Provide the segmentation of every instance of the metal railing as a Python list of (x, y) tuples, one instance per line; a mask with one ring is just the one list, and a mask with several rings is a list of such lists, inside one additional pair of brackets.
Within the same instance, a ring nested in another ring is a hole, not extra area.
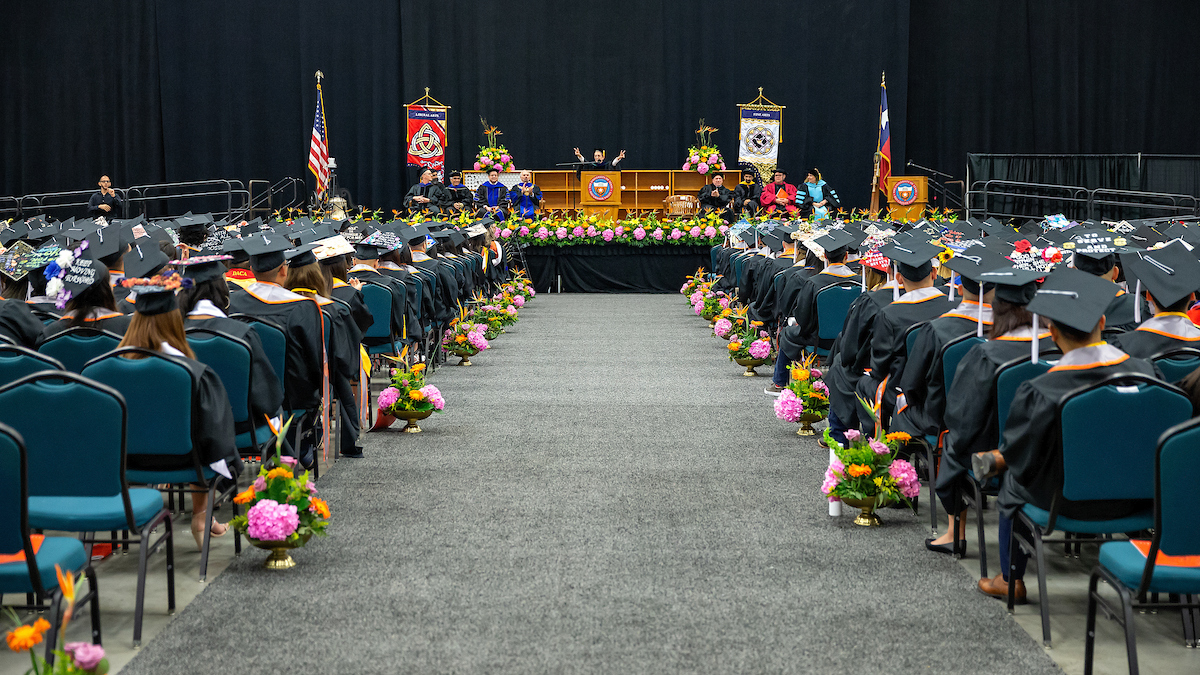
[(982, 218), (995, 217), (1037, 218), (1049, 214), (1061, 213), (1074, 220), (1108, 220), (1200, 215), (1200, 199), (1191, 195), (1094, 188), (1001, 180), (989, 180), (974, 182), (967, 194), (966, 207), (967, 215)]

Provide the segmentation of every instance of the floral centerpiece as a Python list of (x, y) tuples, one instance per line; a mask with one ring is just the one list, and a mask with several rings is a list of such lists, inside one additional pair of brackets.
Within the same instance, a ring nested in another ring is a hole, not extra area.
[(698, 143), (688, 149), (688, 156), (681, 168), (685, 171), (695, 171), (701, 175), (726, 170), (726, 166), (716, 145), (712, 143), (709, 136), (718, 129), (705, 125), (704, 119), (700, 119), (700, 128), (696, 131)]
[(495, 168), (502, 172), (511, 172), (515, 170), (515, 162), (505, 146), (497, 144), (496, 137), (503, 133), (493, 126), (489, 127), (485, 119), (481, 118), (487, 142), (487, 146), (479, 146), (479, 151), (474, 164), (474, 170), (479, 171), (487, 171)]
[(623, 244), (638, 248), (656, 245), (668, 245), (710, 246), (720, 242), (729, 226), (719, 219), (690, 217), (660, 220), (656, 214), (644, 217), (637, 216), (619, 220), (601, 220), (595, 215), (572, 217), (559, 216), (544, 218), (536, 222), (515, 220), (501, 225), (497, 235), (500, 240), (514, 239), (520, 243), (537, 246), (557, 246)]
[(470, 357), (475, 355), (489, 347), (485, 334), (487, 328), (485, 324), (468, 321), (465, 309), (457, 320), (453, 321), (450, 328), (445, 331), (443, 344), (448, 351), (460, 357), (460, 366), (471, 366)]
[(709, 288), (703, 290), (700, 298), (693, 302), (693, 309), (697, 315), (699, 315), (706, 320), (715, 321), (729, 308), (729, 297), (722, 291), (714, 291)]
[(440, 391), (433, 385), (425, 383), (425, 363), (420, 363), (410, 366), (406, 362), (407, 348), (406, 346), (398, 359), (393, 359), (400, 366), (391, 370), (391, 385), (380, 392), (378, 399), (379, 414), (396, 418), (405, 419), (408, 424), (401, 430), (406, 433), (420, 433), (422, 429), (416, 424), (417, 420), (425, 419), (435, 412), (441, 413), (445, 405), (445, 401)]
[(748, 377), (757, 375), (754, 369), (770, 360), (774, 348), (769, 333), (762, 329), (763, 321), (748, 320), (747, 314), (748, 308), (744, 307), (736, 310), (730, 309), (726, 316), (730, 321), (732, 329), (729, 334), (727, 348), (731, 360), (746, 368), (743, 374)]
[(104, 648), (100, 645), (83, 642), (70, 642), (64, 644), (66, 628), (74, 612), (79, 586), (83, 581), (83, 575), (76, 577), (69, 573), (65, 573), (57, 563), (55, 569), (62, 596), (64, 611), (58, 632), (59, 646), (53, 650), (54, 664), (48, 664), (44, 658), (34, 650), (42, 642), (46, 633), (52, 626), (45, 618), (39, 617), (31, 624), (24, 624), (11, 608), (5, 608), (15, 627), (5, 634), (7, 646), (13, 652), (29, 652), (32, 667), (26, 671), (26, 675), (104, 675), (108, 673), (109, 665)]
[(471, 321), (485, 325), (485, 337), (489, 340), (495, 339), (502, 331), (505, 325), (509, 323), (510, 317), (504, 307), (489, 303), (476, 306), (469, 316)]
[(296, 477), (297, 459), (282, 454), (282, 442), (293, 420), (289, 419), (278, 429), (268, 420), (276, 437), (275, 456), (264, 459), (256, 479), (246, 490), (235, 497), (234, 503), (248, 507), (246, 512), (232, 519), (229, 523), (255, 546), (273, 551), (264, 564), (267, 569), (286, 569), (296, 566), (287, 550), (303, 547), (313, 535), (324, 536), (331, 513), (326, 502), (316, 496), (317, 490), (308, 470)]
[(886, 433), (878, 423), (877, 411), (865, 400), (860, 397), (859, 401), (871, 420), (875, 421), (876, 436), (870, 438), (853, 429), (845, 431), (846, 445), (842, 445), (833, 439), (828, 428), (824, 431), (824, 439), (834, 455), (827, 470), (821, 490), (830, 501), (839, 501), (860, 508), (861, 512), (854, 522), (860, 525), (876, 526), (881, 523), (873, 510), (899, 501), (913, 507), (911, 500), (919, 494), (920, 484), (914, 467), (907, 461), (896, 456), (898, 451), (911, 437), (904, 432)]
[(694, 275), (689, 275), (681, 288), (680, 293), (685, 296), (690, 296), (705, 280), (705, 269), (701, 266)]
[(789, 364), (790, 377), (788, 385), (775, 400), (774, 407), (777, 418), (790, 422), (802, 422), (802, 427), (797, 433), (801, 435), (813, 435), (815, 431), (810, 424), (825, 418), (828, 414), (829, 406), (828, 386), (821, 380), (822, 372), (814, 367), (816, 358), (814, 354), (806, 356), (802, 361)]

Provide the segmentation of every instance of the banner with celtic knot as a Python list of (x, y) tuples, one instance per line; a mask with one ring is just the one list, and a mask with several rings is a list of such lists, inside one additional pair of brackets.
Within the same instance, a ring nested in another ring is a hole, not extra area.
[(407, 164), (413, 167), (427, 167), (434, 170), (440, 180), (443, 177), (447, 139), (446, 125), (447, 107), (420, 105), (407, 105), (406, 109), (407, 119)]

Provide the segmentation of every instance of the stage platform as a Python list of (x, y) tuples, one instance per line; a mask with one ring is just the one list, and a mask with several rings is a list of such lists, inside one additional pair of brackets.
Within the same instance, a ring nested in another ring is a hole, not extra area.
[(551, 246), (525, 246), (524, 251), (531, 279), (537, 292), (632, 293), (677, 293), (688, 275), (693, 274), (699, 267), (710, 267), (710, 246), (656, 245), (637, 247), (626, 244)]

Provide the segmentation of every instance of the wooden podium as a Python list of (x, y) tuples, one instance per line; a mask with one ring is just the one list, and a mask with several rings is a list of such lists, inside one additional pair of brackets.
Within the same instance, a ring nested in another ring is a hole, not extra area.
[(926, 176), (892, 176), (887, 179), (887, 196), (889, 204), (889, 215), (891, 219), (902, 221), (915, 221), (923, 218), (928, 202), (928, 184)]
[(585, 215), (595, 215), (604, 220), (618, 220), (622, 199), (621, 171), (583, 171), (580, 175), (580, 192), (579, 205)]

